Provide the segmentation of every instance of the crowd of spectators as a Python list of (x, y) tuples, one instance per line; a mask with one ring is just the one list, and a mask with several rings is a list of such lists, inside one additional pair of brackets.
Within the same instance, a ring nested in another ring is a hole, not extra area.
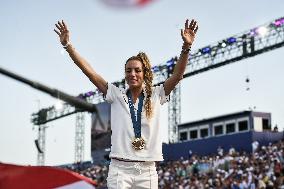
[[(159, 178), (159, 188), (163, 188), (168, 189), (172, 188), (181, 189), (209, 189), (213, 188), (220, 189), (273, 189), (284, 188), (284, 141), (279, 141), (278, 143), (272, 144), (271, 143), (267, 146), (254, 146), (253, 153), (239, 152), (232, 147), (228, 152), (224, 152), (221, 148), (216, 149), (216, 154), (208, 156), (202, 156), (192, 155), (186, 158), (182, 158), (178, 161), (165, 161), (157, 164), (157, 171)], [(68, 168), (90, 178), (98, 183), (98, 188), (106, 188), (106, 181), (108, 169), (107, 165), (93, 165), (83, 168), (77, 165)]]

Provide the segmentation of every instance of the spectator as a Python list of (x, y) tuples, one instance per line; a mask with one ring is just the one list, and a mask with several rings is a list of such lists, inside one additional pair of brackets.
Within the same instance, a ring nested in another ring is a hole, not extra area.
[(258, 141), (254, 141), (252, 144), (252, 151), (254, 154), (257, 150), (259, 146), (259, 142)]
[[(284, 177), (284, 171), (283, 167), (284, 161), (283, 157), (284, 149), (284, 141), (280, 141), (277, 143), (264, 146), (251, 154), (243, 153), (236, 151), (234, 156), (231, 156), (230, 152), (224, 153), (222, 157), (218, 154), (201, 157), (194, 155), (189, 159), (184, 159), (177, 161), (168, 161), (157, 164), (157, 171), (159, 179), (158, 187), (162, 189), (210, 189), (216, 188), (225, 189), (261, 189), (280, 188), (284, 189), (283, 179)], [(108, 169), (107, 165), (93, 165), (87, 168), (81, 164), (66, 167), (92, 179), (98, 183), (97, 189), (106, 189), (106, 180)]]

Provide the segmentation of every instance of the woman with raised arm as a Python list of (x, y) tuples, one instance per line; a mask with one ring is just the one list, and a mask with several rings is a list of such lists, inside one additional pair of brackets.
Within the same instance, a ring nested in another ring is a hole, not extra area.
[(58, 34), (61, 43), (68, 53), (74, 62), (100, 91), (104, 94), (106, 101), (111, 104), (111, 128), (112, 132), (111, 141), (111, 150), (110, 155), (111, 161), (107, 181), (108, 188), (121, 188), (125, 189), (130, 188), (151, 188), (158, 189), (158, 177), (155, 162), (163, 160), (162, 149), (162, 142), (160, 134), (159, 115), (160, 106), (168, 101), (168, 96), (182, 78), (187, 64), (191, 47), (198, 29), (197, 21), (193, 20), (186, 20), (184, 29), (181, 29), (181, 35), (183, 42), (181, 53), (173, 73), (164, 83), (159, 86), (153, 86), (153, 75), (150, 62), (146, 54), (141, 52), (134, 56), (128, 58), (124, 66), (125, 74), (125, 80), (129, 87), (125, 89), (118, 88), (112, 84), (107, 82), (93, 70), (89, 63), (76, 52), (71, 43), (69, 37), (69, 31), (66, 24), (62, 21), (55, 24), (57, 29), (53, 30)]

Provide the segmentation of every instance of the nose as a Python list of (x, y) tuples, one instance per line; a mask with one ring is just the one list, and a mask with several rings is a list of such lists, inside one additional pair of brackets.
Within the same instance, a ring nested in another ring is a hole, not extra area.
[(135, 76), (136, 72), (135, 74), (135, 70), (131, 70), (130, 74), (129, 72), (130, 76)]

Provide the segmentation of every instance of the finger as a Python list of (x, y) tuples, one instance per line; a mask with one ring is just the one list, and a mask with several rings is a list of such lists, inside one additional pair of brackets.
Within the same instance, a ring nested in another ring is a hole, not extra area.
[(61, 27), (57, 24), (55, 24), (56, 27), (61, 33), (62, 31)]
[(197, 25), (197, 21), (194, 20), (193, 27), (192, 25), (192, 30), (194, 30), (195, 29)]
[(188, 21), (190, 20), (186, 19), (185, 26), (184, 28), (187, 29), (188, 27)]
[(63, 20), (62, 19), (62, 23), (65, 30), (67, 30), (67, 26)]
[(184, 33), (183, 29), (180, 29), (181, 33), (182, 38)]
[(193, 24), (192, 22), (191, 30), (194, 30), (196, 26), (197, 23), (198, 22), (193, 19)]
[(59, 20), (57, 25), (59, 26), (59, 29), (62, 33), (64, 30), (64, 28), (61, 22)]
[(193, 28), (194, 20), (192, 19), (189, 26), (189, 29), (192, 29)]
[(59, 36), (60, 36), (60, 32), (55, 29), (54, 30), (58, 35)]
[(61, 28), (64, 28), (63, 24), (59, 21), (58, 20), (58, 24), (59, 24)]
[(198, 30), (198, 24), (194, 30), (195, 35), (196, 34)]

